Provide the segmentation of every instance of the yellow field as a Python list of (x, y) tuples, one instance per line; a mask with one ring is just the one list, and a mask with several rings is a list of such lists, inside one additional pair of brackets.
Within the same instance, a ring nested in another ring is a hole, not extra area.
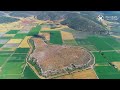
[(120, 69), (120, 62), (112, 62), (112, 64), (114, 64), (118, 69), (119, 71)]
[(9, 49), (0, 48), (0, 51), (15, 51), (16, 48), (7, 48)]
[(36, 23), (40, 24), (45, 23), (46, 23), (46, 21), (38, 20), (36, 18)]
[(19, 46), (19, 48), (29, 48), (30, 47), (27, 41), (32, 37), (30, 36), (26, 36)]
[(11, 37), (16, 35), (14, 34), (5, 34), (4, 36), (8, 37), (11, 36)]
[(7, 32), (9, 30), (0, 30), (0, 32)]
[(94, 73), (93, 69), (87, 69), (89, 70), (78, 71), (78, 70), (68, 75), (66, 75), (56, 78), (59, 79), (97, 79), (95, 72)]
[(51, 29), (47, 27), (43, 27), (45, 28), (42, 28), (42, 30), (49, 30)]
[(20, 21), (16, 21), (18, 22), (7, 23), (9, 24), (6, 23), (0, 24), (0, 28), (2, 28), (2, 29), (7, 31), (8, 30), (13, 30), (14, 29), (15, 30), (22, 29), (23, 26), (20, 25)]
[(14, 43), (19, 43), (23, 40), (21, 39), (12, 39), (8, 41), (7, 44)]
[(62, 31), (61, 30), (62, 39), (65, 40), (70, 40), (74, 39), (73, 35), (71, 35), (73, 34), (68, 32)]

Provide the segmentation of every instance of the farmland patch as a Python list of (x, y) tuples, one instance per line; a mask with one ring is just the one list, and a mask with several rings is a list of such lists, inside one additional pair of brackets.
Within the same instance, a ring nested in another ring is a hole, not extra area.
[(58, 44), (62, 45), (63, 44), (62, 40), (61, 33), (60, 31), (54, 31), (50, 32), (50, 43), (54, 44)]
[(16, 33), (20, 30), (11, 30), (6, 33), (7, 34), (18, 34)]

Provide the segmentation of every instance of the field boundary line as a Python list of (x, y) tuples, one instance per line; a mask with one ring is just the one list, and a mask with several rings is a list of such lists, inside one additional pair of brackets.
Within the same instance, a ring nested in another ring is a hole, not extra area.
[[(2, 69), (9, 60), (12, 55), (14, 55), (17, 48), (16, 47), (14, 52), (13, 50), (13, 52), (6, 60), (1, 66)], [(20, 43), (18, 44), (22, 44), (21, 43), (23, 39), (22, 39)], [(11, 40), (11, 39), (10, 38), (10, 40)], [(8, 41), (9, 41), (9, 40), (8, 39)], [(7, 42), (6, 41), (6, 43), (7, 43)], [(5, 45), (5, 44), (4, 43), (4, 45)], [(22, 74), (22, 73), (21, 72), (21, 74)]]
[[(102, 53), (103, 52), (109, 52), (116, 51), (120, 51), (120, 50), (114, 50), (116, 49), (112, 50), (101, 50)], [(100, 51), (89, 51), (92, 52), (100, 52)]]
[(95, 63), (96, 65), (95, 61), (96, 59), (93, 53), (91, 52), (90, 52), (92, 55), (94, 60), (93, 64), (94, 65), (90, 67), (93, 69), (93, 70), (97, 78), (98, 80), (99, 78), (97, 74), (94, 69)]
[(27, 65), (27, 61), (26, 63), (21, 74), (23, 75), (26, 67)]
[(4, 74), (4, 76), (7, 75), (22, 75), (20, 74)]
[[(5, 62), (4, 64), (3, 62), (3, 65), (0, 66), (3, 67), (5, 63), (6, 64), (8, 62), (10, 57), (14, 54), (15, 54), (15, 52), (17, 48), (16, 47), (14, 52), (13, 50), (13, 53), (9, 56)], [(19, 43), (20, 44), (22, 41)]]

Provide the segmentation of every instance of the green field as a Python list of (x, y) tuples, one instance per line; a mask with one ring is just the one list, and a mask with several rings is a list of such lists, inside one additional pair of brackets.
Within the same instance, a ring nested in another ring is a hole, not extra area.
[(98, 52), (93, 52), (94, 57), (95, 55), (95, 61), (96, 59), (95, 63), (100, 64), (107, 63), (107, 60)]
[[(95, 66), (94, 69), (97, 75), (100, 79), (118, 79), (119, 78), (120, 80), (120, 71), (117, 71), (119, 70), (109, 64), (109, 62), (113, 62), (117, 60), (112, 59), (110, 60), (106, 59), (107, 55), (106, 57), (102, 56), (99, 52), (95, 52), (93, 53), (95, 57), (96, 62), (95, 60), (96, 65), (97, 64), (102, 66)], [(113, 54), (114, 58), (119, 59), (118, 56), (117, 57), (115, 53), (115, 57)], [(112, 52), (104, 52), (107, 53), (111, 53), (112, 55)], [(109, 58), (113, 56), (111, 55), (112, 56), (108, 55)]]
[(0, 48), (1, 47), (5, 44), (0, 44)]
[(8, 62), (4, 65), (6, 66), (3, 66), (2, 71), (0, 74), (4, 75), (7, 74), (14, 74), (12, 75), (17, 74), (21, 74), (23, 71), (24, 66), (24, 62)]
[(37, 25), (37, 26), (32, 28), (28, 34), (28, 36), (31, 36), (38, 35), (41, 29), (41, 25)]
[(50, 43), (54, 44), (58, 44), (62, 45), (63, 43), (61, 33), (60, 31), (51, 31), (50, 34)]
[(27, 36), (28, 35), (23, 33), (21, 34), (17, 34), (12, 38), (15, 39), (24, 39), (26, 35)]
[(75, 39), (78, 45), (83, 46), (85, 45), (86, 47), (84, 48), (87, 48), (89, 50), (109, 50), (120, 49), (120, 44), (115, 38), (108, 36), (90, 36), (85, 39)]
[(56, 31), (49, 30), (51, 31), (47, 30), (49, 31), (41, 31), (41, 33), (50, 33), (50, 41), (48, 41), (52, 44), (57, 44), (62, 45), (63, 43), (66, 44), (70, 43), (75, 44), (75, 41), (69, 41), (65, 40), (67, 41), (62, 41), (62, 39), (61, 32), (56, 30)]
[(118, 42), (115, 38), (111, 37), (103, 37), (105, 38), (100, 38), (107, 43), (107, 44), (111, 46), (115, 49), (120, 49), (120, 42)]
[(9, 58), (11, 54), (3, 53), (1, 53), (0, 56), (0, 66), (4, 64), (4, 63), (8, 58), (8, 56)]
[(93, 43), (91, 42), (90, 41), (87, 37), (86, 39), (75, 39), (78, 45), (79, 45), (86, 48), (91, 51), (96, 51), (97, 49)]
[(119, 71), (113, 67), (111, 66), (97, 66), (96, 65), (95, 70), (97, 74), (100, 79), (120, 79), (120, 71)]
[(109, 61), (111, 62), (120, 61), (120, 53), (115, 52), (117, 51), (112, 51), (110, 52), (102, 52), (104, 57)]
[(27, 54), (13, 54), (9, 59), (8, 63), (9, 62), (25, 62)]
[(30, 49), (28, 48), (17, 48), (15, 52), (16, 53), (28, 53)]
[(88, 38), (85, 39), (76, 39), (76, 42), (80, 45), (93, 45), (93, 42), (92, 44)]
[(116, 62), (116, 61), (120, 62), (120, 54), (115, 51), (111, 51), (109, 52), (100, 52), (102, 53), (97, 52), (93, 52), (93, 54), (95, 57), (95, 63), (99, 65), (103, 65), (101, 66), (95, 66), (95, 68), (94, 69), (97, 75), (100, 79), (115, 79), (119, 78), (120, 80), (120, 71), (113, 66), (108, 63)]
[(26, 66), (25, 71), (24, 69), (24, 74), (22, 75), (25, 75), (21, 78), (26, 79), (39, 79), (35, 73), (33, 72), (29, 66)]
[(9, 58), (7, 57), (1, 57), (1, 54), (0, 56), (0, 66), (4, 64), (4, 62)]
[(93, 37), (89, 37), (88, 39), (97, 49), (98, 50), (112, 50), (114, 49), (100, 38), (95, 36), (91, 36)]
[(16, 33), (20, 30), (11, 30), (6, 33), (7, 34), (18, 34)]
[(0, 73), (0, 78), (2, 79), (6, 78), (10, 78), (14, 77), (16, 79), (17, 78), (21, 78), (21, 76), (23, 72), (23, 70), (25, 66), (25, 61), (27, 54), (17, 54), (13, 53), (15, 54), (11, 53), (13, 54), (7, 53), (3, 54), (0, 54), (0, 56), (2, 59), (1, 61), (0, 59), (0, 64), (3, 65)]

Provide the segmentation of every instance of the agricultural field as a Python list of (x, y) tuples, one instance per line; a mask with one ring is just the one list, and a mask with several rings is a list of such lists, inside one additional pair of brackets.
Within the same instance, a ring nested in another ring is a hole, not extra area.
[(1, 60), (0, 58), (1, 61), (0, 62), (1, 69), (0, 76), (2, 78), (14, 78), (12, 77), (17, 78), (22, 78), (24, 75), (23, 76), (24, 70), (26, 67), (26, 58), (28, 54), (29, 50), (29, 48), (16, 48), (13, 53), (5, 52), (7, 53), (2, 53), (0, 56)]
[(29, 66), (26, 66), (25, 70), (24, 71), (24, 75), (23, 73), (24, 77), (21, 78), (24, 79), (39, 79)]
[[(95, 78), (93, 79), (101, 78), (99, 79), (112, 78), (120, 78), (119, 76), (120, 72), (119, 69), (119, 64), (116, 64), (116, 62), (120, 62), (119, 43), (115, 38), (102, 36), (89, 36), (85, 38), (75, 38), (73, 34), (70, 32), (68, 32), (67, 28), (63, 30), (56, 30), (58, 29), (50, 30), (49, 29), (43, 30), (46, 28), (41, 29), (42, 26), (40, 25), (36, 25), (36, 26), (32, 28), (29, 30), (16, 30), (0, 31), (4, 34), (0, 37), (0, 68), (0, 78), (2, 79), (6, 78), (23, 79), (38, 79), (39, 77), (43, 78), (42, 76), (38, 76), (32, 68), (26, 63), (26, 59), (27, 59), (29, 55), (28, 56), (31, 47), (28, 41), (33, 37), (37, 37), (37, 35), (41, 37), (42, 36), (44, 36), (46, 41), (48, 41), (50, 45), (61, 45), (76, 46), (80, 46), (85, 48), (92, 53), (95, 58), (95, 62), (94, 69), (90, 69), (76, 72), (71, 72), (71, 74), (66, 74), (58, 77), (55, 79), (90, 79)], [(39, 44), (39, 48), (44, 46), (44, 44), (42, 44), (42, 41), (38, 41), (40, 45)], [(48, 67), (45, 65), (45, 62), (43, 62), (43, 67), (46, 71)], [(56, 67), (57, 61), (55, 65), (51, 63), (52, 66)], [(37, 67), (37, 71), (39, 70), (38, 66), (34, 65)], [(51, 50), (51, 48), (49, 52), (53, 51)], [(118, 68), (113, 67), (115, 66), (118, 67)], [(42, 50), (44, 49), (40, 49), (38, 50)], [(63, 65), (61, 64), (62, 65), (58, 67), (60, 67)], [(56, 48), (55, 46), (54, 50)], [(119, 51), (114, 51), (117, 50)]]
[[(49, 43), (51, 44), (55, 44), (62, 45), (63, 43), (62, 34), (61, 36), (61, 31), (57, 30), (55, 31), (40, 31), (44, 34), (41, 35), (45, 35), (45, 38), (48, 39)], [(46, 37), (45, 33), (48, 34), (49, 34), (49, 36), (47, 35)]]
[(75, 40), (77, 44), (86, 48), (90, 51), (96, 51), (97, 49), (93, 43), (87, 38), (85, 39), (75, 39)]
[(96, 72), (98, 77), (101, 79), (120, 79), (120, 71), (119, 71), (113, 67), (111, 66), (96, 66), (95, 69)]
[(108, 36), (100, 36), (102, 37), (98, 36), (90, 36), (84, 39), (76, 39), (76, 43), (77, 41), (78, 45), (85, 46), (87, 49), (92, 51), (93, 49), (94, 51), (99, 50), (99, 51), (102, 50), (115, 50), (113, 49), (118, 50), (120, 49), (120, 44), (115, 38)]
[[(41, 27), (40, 25), (36, 25), (36, 27), (31, 28), (31, 30), (24, 31), (22, 30), (18, 30), (0, 31), (4, 34), (0, 37), (0, 76), (1, 79), (7, 78), (20, 79), (37, 79), (41, 76), (36, 75), (36, 74), (26, 62), (27, 57), (31, 47), (28, 42), (28, 40), (34, 36), (41, 35), (45, 36), (46, 40), (52, 45), (54, 44), (57, 45), (80, 46), (85, 48), (91, 52), (95, 58), (95, 62), (94, 69), (82, 70), (84, 71), (71, 72), (71, 74), (67, 74), (57, 77), (56, 79), (98, 79), (96, 78), (103, 79), (116, 79), (120, 78), (120, 67), (118, 63), (120, 62), (120, 57), (119, 48), (120, 46), (116, 39), (111, 37), (99, 36), (91, 36), (84, 38), (80, 39), (78, 38), (74, 38), (74, 36), (70, 32), (58, 30), (42, 30), (41, 32)], [(47, 67), (44, 61), (43, 66), (44, 64), (43, 68), (47, 71)], [(40, 40), (40, 46), (41, 44), (43, 47), (44, 45), (43, 43), (43, 46), (42, 43)], [(49, 53), (51, 51), (50, 49)], [(49, 63), (48, 67), (50, 65)], [(39, 68), (36, 69), (39, 70)], [(116, 66), (117, 68), (114, 67)]]
[(54, 44), (58, 44), (62, 45), (63, 44), (62, 39), (61, 32), (57, 31), (54, 31), (50, 32), (50, 43)]
[(119, 53), (115, 51), (103, 51), (101, 52), (93, 52), (93, 53), (95, 57), (95, 64), (94, 69), (97, 75), (100, 79), (120, 79), (120, 66), (119, 68), (120, 64), (119, 66), (120, 60), (120, 53)]
[(86, 70), (82, 70), (84, 71), (77, 70), (72, 73), (67, 75), (63, 75), (59, 77), (56, 77), (56, 79), (97, 79), (97, 77), (93, 69), (88, 69)]
[[(87, 49), (92, 53), (95, 58), (95, 62), (94, 69), (98, 77), (98, 78), (103, 79), (112, 79), (116, 78), (114, 79), (120, 78), (119, 76), (120, 74), (119, 68), (120, 56), (119, 49), (120, 51), (120, 43), (116, 40), (117, 39), (111, 36), (97, 36), (93, 35), (95, 36), (89, 36), (83, 39), (75, 39), (78, 45), (82, 46)], [(112, 73), (109, 73), (110, 72)]]
[(94, 61), (98, 64), (107, 64), (108, 63), (106, 59), (98, 52), (93, 52), (93, 54), (95, 57), (96, 61)]
[(38, 25), (37, 26), (32, 28), (32, 29), (28, 34), (28, 36), (31, 36), (38, 35), (41, 29), (41, 27), (42, 26)]
[[(29, 44), (27, 42), (29, 38), (30, 40), (31, 36), (29, 36), (34, 34), (34, 35), (39, 33), (40, 29), (40, 26), (35, 25), (37, 26), (29, 30), (23, 32), (23, 30), (1, 30), (0, 32), (2, 33), (0, 37), (0, 79), (26, 79), (30, 78), (31, 79), (38, 78), (32, 69), (28, 66), (26, 62), (30, 48)], [(32, 33), (33, 31), (34, 28), (35, 33)]]
[[(102, 27), (102, 25), (98, 26), (97, 27), (98, 21), (96, 25), (95, 23), (97, 22), (92, 22), (87, 19), (85, 19), (84, 14), (80, 20), (84, 22), (80, 22), (81, 26), (82, 27), (78, 26), (80, 24), (73, 23), (69, 26), (71, 20), (67, 22), (64, 25), (60, 22), (65, 20), (63, 18), (64, 14), (61, 18), (61, 20), (57, 20), (58, 16), (58, 14), (56, 14), (55, 20), (51, 21), (54, 17), (47, 15), (45, 16), (50, 19), (46, 20), (44, 17), (43, 20), (41, 20), (37, 19), (37, 16), (31, 15), (28, 17), (15, 17), (17, 20), (7, 23), (1, 23), (0, 26), (0, 79), (120, 79), (120, 37), (112, 34), (113, 35), (102, 35), (101, 32), (106, 33)], [(73, 12), (71, 15), (69, 14), (65, 14), (70, 16), (67, 17), (67, 19), (72, 16)], [(92, 32), (97, 29), (96, 33), (92, 33)], [(85, 27), (83, 24), (85, 21)], [(116, 29), (115, 31), (120, 31)], [(44, 14), (46, 14), (45, 11)], [(73, 25), (76, 24), (75, 26)], [(90, 32), (88, 31), (91, 30)]]

